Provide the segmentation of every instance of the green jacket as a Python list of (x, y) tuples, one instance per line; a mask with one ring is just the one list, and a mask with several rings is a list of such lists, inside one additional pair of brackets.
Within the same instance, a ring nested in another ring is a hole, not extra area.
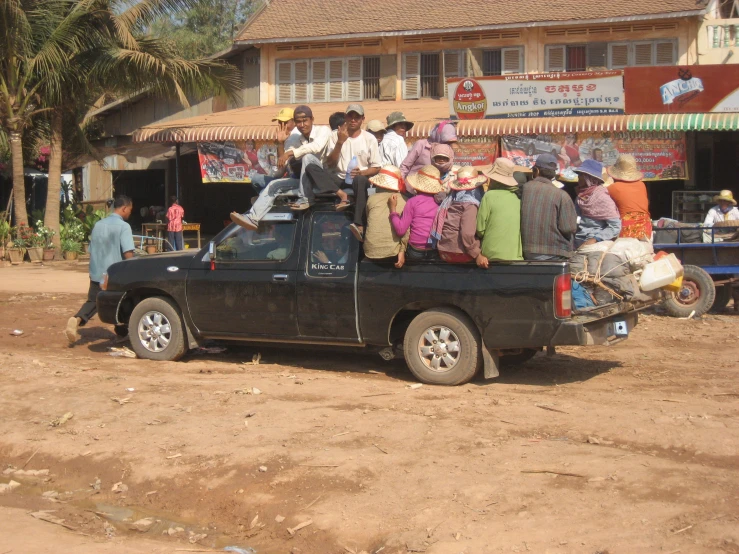
[(520, 227), (521, 201), (517, 194), (518, 187), (510, 187), (491, 183), (491, 187), (484, 196), (477, 214), (477, 233), (482, 240), (482, 249), (481, 253), (491, 261), (508, 261), (523, 260), (522, 245)]

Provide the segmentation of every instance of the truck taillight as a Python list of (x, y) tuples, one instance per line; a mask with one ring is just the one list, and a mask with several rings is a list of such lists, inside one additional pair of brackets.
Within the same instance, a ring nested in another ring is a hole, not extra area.
[(572, 311), (572, 303), (571, 278), (569, 274), (557, 276), (555, 280), (554, 291), (555, 317), (560, 318), (567, 318), (571, 317)]

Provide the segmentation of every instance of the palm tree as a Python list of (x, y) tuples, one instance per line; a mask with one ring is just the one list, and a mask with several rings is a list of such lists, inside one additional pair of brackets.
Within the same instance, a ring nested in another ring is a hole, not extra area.
[(15, 222), (27, 222), (23, 166), (23, 136), (33, 119), (48, 111), (41, 94), (47, 97), (60, 94), (62, 77), (69, 64), (68, 52), (77, 50), (90, 39), (77, 24), (79, 19), (85, 15), (80, 11), (72, 13), (69, 9), (72, 0), (0, 0), (0, 35), (3, 39), (3, 53), (0, 59), (0, 125), (7, 136), (11, 153)]
[(59, 234), (59, 200), (61, 180), (64, 110), (71, 110), (79, 123), (102, 94), (126, 95), (146, 90), (152, 95), (177, 99), (185, 106), (189, 106), (189, 98), (198, 98), (210, 94), (234, 94), (239, 86), (236, 69), (218, 60), (189, 60), (179, 56), (170, 43), (147, 34), (147, 30), (157, 18), (168, 16), (195, 5), (198, 0), (0, 0), (0, 35), (5, 34), (9, 55), (0, 60), (0, 125), (8, 134), (12, 155), (16, 221), (27, 221), (23, 180), (22, 140), (24, 132), (39, 115), (47, 116), (51, 149), (45, 225), (56, 231), (57, 247)]
[[(197, 0), (74, 0), (74, 10), (89, 11), (90, 15), (76, 20), (90, 27), (88, 36), (94, 36), (95, 40), (85, 44), (77, 51), (70, 54), (69, 73), (66, 80), (67, 91), (75, 99), (71, 114), (80, 126), (85, 120), (86, 113), (102, 96), (134, 94), (145, 90), (153, 96), (177, 99), (185, 108), (190, 106), (189, 98), (197, 98), (224, 93), (232, 96), (238, 89), (238, 74), (235, 68), (221, 61), (206, 59), (189, 60), (179, 55), (169, 41), (153, 37), (146, 32), (157, 18), (170, 16), (198, 4)], [(49, 161), (49, 181), (45, 225), (57, 231), (55, 239), (59, 236), (59, 207), (62, 161), (63, 120), (64, 102), (55, 103), (50, 119), (50, 131), (51, 153)]]

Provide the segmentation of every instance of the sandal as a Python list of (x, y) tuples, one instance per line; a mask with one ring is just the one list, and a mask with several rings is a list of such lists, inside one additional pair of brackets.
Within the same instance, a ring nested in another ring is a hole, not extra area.
[(352, 203), (347, 200), (348, 201), (342, 201), (338, 204), (335, 206), (336, 211), (343, 211), (352, 206)]
[(363, 235), (363, 229), (359, 226), (353, 223), (353, 224), (349, 225), (349, 229), (355, 238), (360, 242), (364, 242)]
[(248, 216), (244, 216), (236, 212), (231, 212), (230, 217), (231, 221), (241, 227), (248, 230), (258, 230), (258, 225)]
[(306, 201), (298, 201), (290, 206), (291, 210), (301, 211), (306, 210), (310, 208), (310, 203)]

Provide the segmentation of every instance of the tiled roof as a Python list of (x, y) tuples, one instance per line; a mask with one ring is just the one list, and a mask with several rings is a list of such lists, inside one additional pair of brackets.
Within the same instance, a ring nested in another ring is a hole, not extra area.
[(697, 13), (703, 10), (702, 2), (694, 0), (612, 0), (605, 1), (587, 0), (565, 2), (561, 0), (522, 0), (511, 2), (500, 0), (456, 0), (452, 1), (404, 0), (267, 0), (265, 6), (249, 21), (236, 40), (253, 42), (350, 35), (452, 30), (504, 26), (525, 26), (533, 24), (564, 22), (642, 19), (646, 16), (692, 12)]

